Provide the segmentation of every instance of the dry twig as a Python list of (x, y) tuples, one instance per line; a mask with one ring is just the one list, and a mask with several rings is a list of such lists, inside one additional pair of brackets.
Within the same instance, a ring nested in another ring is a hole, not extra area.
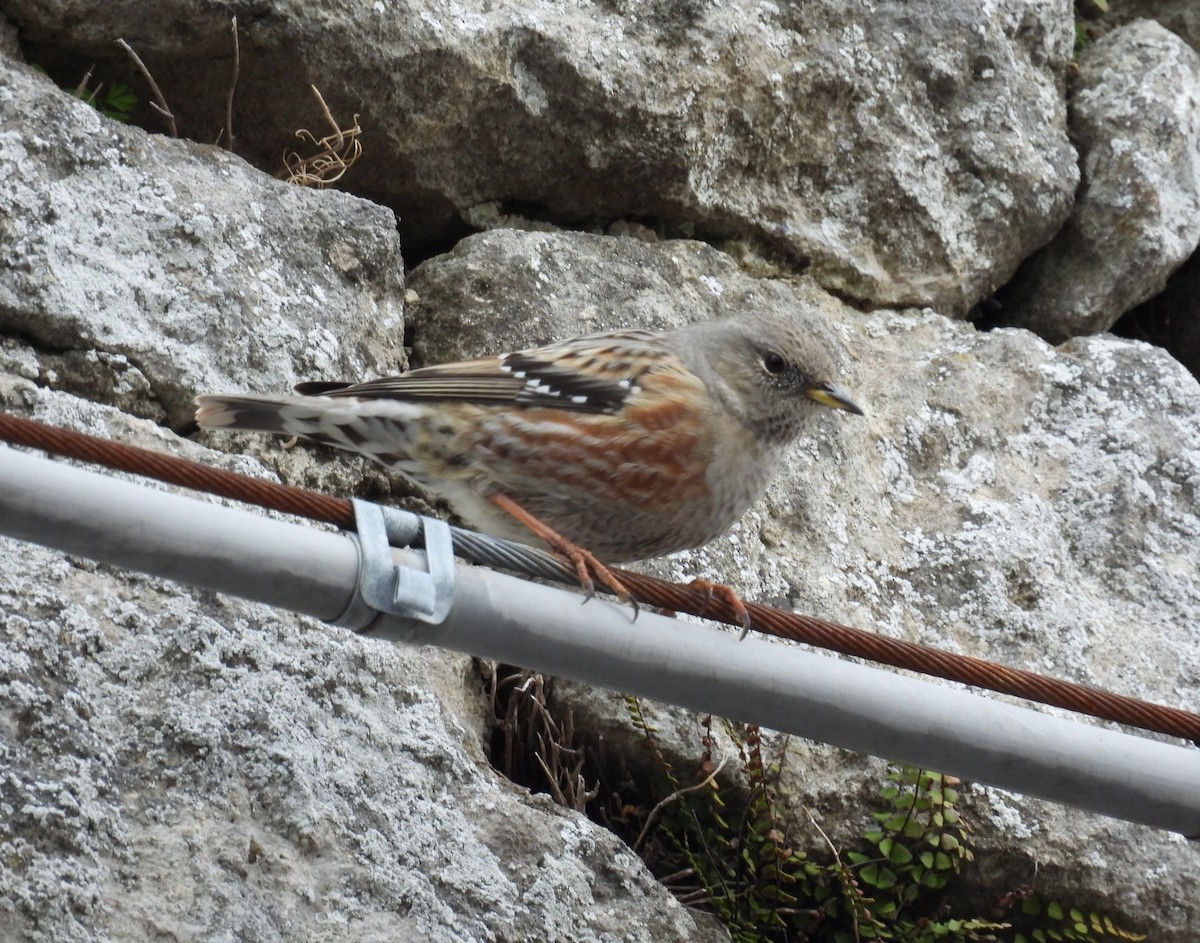
[(232, 151), (234, 147), (233, 122), (233, 107), (234, 97), (239, 75), (240, 63), (240, 48), (237, 25), (237, 16), (232, 16), (231, 21), (231, 27), (234, 54), (232, 72), (230, 83), (226, 98), (226, 105), (224, 135), (226, 141), (225, 148)]
[[(532, 786), (536, 778), (535, 766), (554, 802), (567, 808), (582, 812), (599, 792), (599, 782), (589, 789), (583, 774), (585, 759), (584, 748), (575, 744), (576, 738), (570, 710), (559, 718), (550, 710), (545, 678), (537, 672), (518, 672), (501, 676), (494, 670), (490, 684), (493, 714), (504, 737), (503, 760), (499, 770), (508, 778)], [(502, 695), (501, 688), (508, 689), (508, 695)]]
[(657, 817), (665, 807), (688, 794), (696, 792), (715, 784), (715, 780), (727, 762), (728, 756), (722, 758), (719, 764), (702, 780), (690, 786), (676, 790), (661, 800), (650, 810), (642, 829), (632, 847), (635, 852), (639, 851)]
[(87, 85), (91, 79), (95, 67), (93, 64), (87, 71), (76, 88), (73, 93), (75, 97), (86, 101), (88, 95), (93, 95), (99, 92), (99, 87), (93, 92), (89, 92)]
[(155, 100), (149, 103), (157, 112), (167, 120), (169, 131), (172, 137), (178, 137), (178, 131), (174, 117), (168, 106), (162, 93), (147, 67), (130, 45), (123, 39), (118, 39), (116, 43), (125, 50), (146, 80)]
[(324, 187), (339, 180), (361, 154), (362, 146), (358, 138), (361, 133), (357, 113), (353, 118), (353, 126), (344, 130), (333, 117), (318, 89), (313, 85), (312, 90), (320, 105), (326, 120), (334, 132), (319, 139), (306, 129), (297, 130), (296, 136), (318, 149), (318, 153), (305, 157), (294, 151), (286, 151), (283, 157), (285, 168), (278, 176), (292, 183), (305, 186)]

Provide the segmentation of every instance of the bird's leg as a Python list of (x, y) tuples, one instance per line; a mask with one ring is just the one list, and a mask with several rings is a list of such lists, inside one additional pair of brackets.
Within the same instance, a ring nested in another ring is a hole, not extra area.
[(627, 588), (612, 572), (591, 553), (563, 537), (512, 499), (503, 494), (495, 493), (488, 496), (491, 502), (517, 520), (573, 565), (580, 583), (587, 593), (587, 598), (591, 598), (595, 591), (593, 576), (603, 585), (612, 590), (621, 601), (632, 606), (636, 616), (638, 605)]
[(722, 599), (732, 610), (743, 628), (739, 639), (745, 639), (751, 627), (751, 619), (746, 606), (739, 596), (731, 587), (698, 578), (691, 581), (689, 586), (706, 594), (706, 607), (715, 596)]

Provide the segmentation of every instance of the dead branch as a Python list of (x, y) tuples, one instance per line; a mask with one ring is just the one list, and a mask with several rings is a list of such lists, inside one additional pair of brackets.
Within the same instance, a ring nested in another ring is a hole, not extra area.
[(168, 123), (169, 132), (172, 137), (179, 137), (174, 116), (170, 110), (160, 89), (149, 70), (141, 59), (129, 44), (123, 39), (118, 39), (116, 43), (125, 50), (146, 80), (155, 99), (150, 104)]

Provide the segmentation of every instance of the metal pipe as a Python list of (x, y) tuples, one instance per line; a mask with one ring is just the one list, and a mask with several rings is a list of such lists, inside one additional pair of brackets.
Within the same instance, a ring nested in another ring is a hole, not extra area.
[(358, 569), (357, 548), (343, 535), (190, 498), (103, 475), (0, 446), (0, 534), (52, 547), (72, 554), (257, 601), (329, 621), (338, 617), (354, 594)]
[[(447, 621), (437, 626), (391, 617), (380, 617), (372, 635), (413, 643), (437, 645), (569, 677), (952, 774), (1099, 813), (1192, 836), (1200, 833), (1200, 751), (1052, 716), (962, 691), (810, 652), (771, 639), (737, 641), (737, 633), (644, 612), (634, 622), (630, 608), (599, 597), (581, 606), (580, 596), (476, 567), (458, 566), (456, 600)], [(0, 447), (0, 533), (330, 620), (337, 617), (355, 594), (358, 554), (351, 538), (135, 485)], [(414, 551), (396, 551), (393, 558), (411, 567), (421, 558)]]

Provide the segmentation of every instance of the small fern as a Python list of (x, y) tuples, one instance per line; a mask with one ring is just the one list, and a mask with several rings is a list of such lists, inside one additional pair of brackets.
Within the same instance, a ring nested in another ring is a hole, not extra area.
[(894, 767), (877, 794), (873, 825), (844, 853), (834, 846), (811, 813), (807, 813), (828, 854), (805, 850), (801, 824), (782, 811), (779, 773), (783, 755), (766, 756), (758, 727), (725, 725), (737, 746), (737, 761), (747, 784), (732, 807), (718, 784), (713, 756), (712, 717), (704, 718), (698, 774), (690, 784), (668, 763), (636, 698), (628, 698), (629, 712), (662, 775), (665, 797), (652, 808), (637, 842), (638, 850), (682, 902), (710, 912), (725, 925), (735, 943), (860, 943), (867, 940), (901, 943), (1054, 943), (1058, 941), (1136, 941), (1144, 938), (1117, 927), (1111, 919), (1017, 891), (1005, 896), (992, 917), (956, 913), (951, 890), (963, 867), (974, 859), (969, 826), (959, 808), (959, 782), (951, 777), (909, 766)]
[[(550, 678), (497, 665), (490, 686), (497, 723), (493, 749), (498, 769), (565, 805), (580, 809), (625, 838), (681, 904), (711, 913), (723, 923), (735, 943), (1099, 943), (1144, 940), (1144, 936), (1119, 927), (1110, 917), (1035, 894), (1031, 888), (1012, 889), (996, 900), (987, 917), (963, 912), (957, 879), (975, 855), (970, 827), (959, 805), (959, 781), (949, 776), (900, 764), (891, 768), (872, 801), (871, 825), (840, 850), (807, 808), (798, 819), (780, 783), (786, 740), (774, 754), (765, 747), (758, 728), (702, 717), (698, 758), (682, 769), (680, 760), (669, 758), (638, 698), (626, 697), (626, 709), (649, 759), (634, 772), (628, 757), (607, 751), (603, 740), (585, 741), (573, 727), (570, 715), (554, 709), (548, 695)], [(718, 758), (714, 724), (720, 724), (734, 747)], [(736, 787), (721, 782), (725, 768), (736, 765), (741, 774)]]
[(1059, 943), (1064, 940), (1070, 943), (1099, 943), (1103, 941), (1141, 941), (1146, 939), (1145, 934), (1137, 934), (1120, 928), (1107, 916), (1091, 911), (1085, 912), (1078, 908), (1066, 906), (1056, 900), (1049, 900), (1032, 893), (1022, 902), (1021, 913), (1035, 925), (1032, 929), (1020, 931), (1013, 936), (1013, 943)]
[[(102, 82), (91, 88), (94, 67), (89, 69), (75, 86), (63, 86), (63, 90), (71, 94), (111, 119), (122, 122), (128, 122), (138, 99), (129, 86), (123, 83), (112, 83), (106, 90)], [(35, 64), (33, 68), (45, 75), (45, 68)]]
[[(93, 90), (88, 90), (82, 86), (74, 90), (73, 94), (111, 119), (122, 122), (127, 122), (137, 102), (137, 97), (125, 83), (115, 83), (104, 89), (100, 86)], [(99, 95), (103, 90), (103, 96)]]

